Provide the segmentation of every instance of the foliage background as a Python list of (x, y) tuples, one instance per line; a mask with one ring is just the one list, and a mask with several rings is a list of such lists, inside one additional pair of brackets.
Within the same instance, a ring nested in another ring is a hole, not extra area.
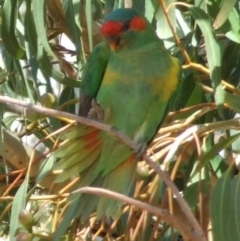
[[(61, 222), (67, 231), (60, 240), (90, 240), (102, 235), (108, 240), (179, 240), (181, 236), (185, 240), (207, 240), (224, 241), (240, 240), (239, 227), (240, 223), (239, 166), (239, 132), (240, 92), (238, 88), (240, 81), (239, 77), (240, 61), (240, 2), (236, 0), (197, 0), (193, 1), (157, 0), (118, 0), (101, 1), (97, 0), (49, 0), (33, 1), (1, 0), (0, 4), (1, 8), (1, 37), (0, 46), (1, 52), (0, 87), (2, 104), (0, 109), (1, 119), (1, 177), (0, 218), (2, 235), (11, 236), (10, 240), (15, 240), (15, 235), (30, 234), (30, 240), (52, 240), (52, 235), (59, 236), (58, 227)], [(53, 161), (46, 156), (56, 140), (55, 132), (66, 124), (66, 118), (71, 119), (78, 118), (41, 109), (41, 105), (50, 108), (75, 114), (77, 109), (82, 67), (93, 47), (101, 40), (99, 29), (104, 15), (113, 9), (125, 6), (137, 9), (151, 22), (168, 50), (181, 61), (183, 68), (182, 78), (183, 83), (177, 103), (177, 110), (169, 114), (150, 148), (148, 153), (170, 177), (171, 181), (164, 183), (144, 162), (140, 163), (138, 184), (140, 189), (138, 199), (146, 204), (150, 202), (155, 180), (161, 182), (162, 187), (158, 197), (157, 208), (168, 209), (174, 219), (185, 224), (187, 230), (193, 229), (197, 226), (182, 213), (183, 207), (172, 194), (172, 185), (176, 185), (193, 215), (206, 237), (197, 234), (191, 237), (180, 230), (177, 225), (164, 218), (160, 219), (155, 210), (152, 214), (138, 210), (137, 219), (131, 214), (128, 220), (124, 214), (120, 221), (107, 225), (104, 221), (101, 226), (94, 216), (89, 217), (89, 222), (82, 224), (75, 218), (70, 225), (65, 215), (66, 207), (70, 204), (65, 196), (56, 196), (57, 192), (67, 195), (69, 187), (74, 184), (67, 179), (64, 183), (52, 185), (57, 174), (51, 173)], [(35, 222), (28, 227), (23, 227), (19, 224), (18, 217), (19, 212), (26, 208), (32, 211)], [(74, 49), (62, 39), (66, 37), (74, 44)], [(21, 100), (38, 106), (33, 108), (23, 104)], [(41, 181), (41, 186), (36, 184)]]

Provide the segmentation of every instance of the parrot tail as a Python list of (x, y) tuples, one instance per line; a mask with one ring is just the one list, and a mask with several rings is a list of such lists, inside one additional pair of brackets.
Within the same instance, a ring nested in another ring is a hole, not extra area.
[[(100, 187), (120, 193), (128, 196), (133, 190), (133, 185), (135, 177), (135, 172), (137, 165), (137, 159), (132, 149), (116, 138), (98, 129), (81, 125), (77, 125), (71, 127), (59, 135), (59, 139), (63, 141), (59, 146), (52, 154), (56, 159), (55, 166), (55, 170), (62, 170), (62, 173), (57, 177), (56, 182), (63, 182), (75, 176), (79, 175), (79, 180), (74, 186), (74, 190), (86, 186)], [(81, 216), (81, 220), (86, 220), (90, 214), (96, 211), (99, 219), (105, 215), (114, 219), (118, 219), (121, 215), (123, 203), (106, 197), (100, 197), (90, 194), (80, 194), (70, 198), (77, 202), (75, 216)]]

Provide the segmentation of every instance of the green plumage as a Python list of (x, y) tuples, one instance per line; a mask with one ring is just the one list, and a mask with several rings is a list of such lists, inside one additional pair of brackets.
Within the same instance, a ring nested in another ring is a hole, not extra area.
[[(106, 19), (102, 29), (103, 34), (107, 35), (104, 42), (96, 46), (92, 52), (84, 69), (81, 87), (80, 108), (79, 114), (86, 117), (91, 107), (91, 100), (94, 98), (104, 111), (104, 118), (103, 122), (115, 127), (134, 140), (138, 145), (147, 144), (152, 140), (162, 121), (166, 113), (169, 102), (179, 83), (180, 71), (180, 66), (177, 59), (171, 57), (163, 45), (162, 41), (158, 39), (153, 29), (144, 17), (132, 9), (119, 9), (109, 14)], [(101, 132), (96, 134), (100, 141), (95, 150), (96, 154), (95, 160), (91, 159), (91, 163), (88, 165), (79, 157), (79, 163), (71, 169), (80, 170), (80, 178), (79, 187), (89, 185), (96, 186), (108, 189), (128, 195), (131, 191), (133, 186), (135, 175), (135, 171), (138, 161), (133, 151), (121, 141), (106, 133)], [(86, 217), (97, 208), (97, 213), (99, 218), (105, 214), (113, 217), (118, 218), (121, 211), (121, 204), (117, 201), (105, 198), (90, 196), (86, 194), (81, 196), (81, 203), (78, 207), (76, 214)], [(80, 145), (84, 144), (84, 138), (82, 137), (78, 140)], [(89, 148), (89, 155), (93, 152), (93, 148)], [(115, 44), (116, 49), (112, 51), (113, 43)], [(80, 166), (84, 163), (84, 169)]]
[(79, 110), (79, 115), (83, 116), (87, 116), (88, 113), (91, 107), (91, 101), (97, 94), (99, 89), (109, 60), (110, 54), (110, 50), (108, 45), (104, 42), (99, 44), (94, 48), (94, 49), (88, 59), (87, 63), (84, 67), (84, 72), (83, 79), (81, 83), (81, 88), (80, 99), (81, 107)]

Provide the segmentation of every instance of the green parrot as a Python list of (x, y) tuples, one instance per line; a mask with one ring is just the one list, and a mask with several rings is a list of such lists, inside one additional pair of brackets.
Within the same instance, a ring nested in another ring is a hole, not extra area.
[[(154, 137), (169, 107), (170, 100), (179, 85), (181, 68), (177, 59), (171, 56), (164, 47), (163, 43), (156, 35), (154, 30), (144, 16), (132, 9), (117, 9), (106, 16), (101, 28), (101, 34), (104, 40), (93, 49), (84, 68), (81, 85), (79, 115), (87, 117), (92, 107), (93, 101), (100, 106), (103, 112), (102, 122), (110, 125), (119, 130), (135, 141), (138, 146), (148, 145)], [(133, 192), (133, 188), (137, 164), (139, 160), (136, 153), (128, 146), (115, 137), (96, 128), (80, 126), (78, 130), (83, 133), (77, 138), (78, 151), (74, 153), (77, 157), (74, 162), (68, 163), (65, 157), (65, 178), (67, 172), (79, 175), (78, 187), (91, 186), (100, 187), (127, 195)], [(85, 220), (91, 212), (97, 211), (98, 219), (104, 215), (118, 218), (121, 213), (122, 203), (113, 199), (86, 194), (81, 194), (75, 206), (75, 215), (81, 215)]]

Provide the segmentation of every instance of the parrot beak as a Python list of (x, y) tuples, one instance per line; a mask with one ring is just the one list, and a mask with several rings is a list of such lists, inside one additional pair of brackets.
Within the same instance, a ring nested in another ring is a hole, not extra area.
[(111, 42), (110, 44), (110, 48), (114, 53), (116, 50), (117, 46), (117, 42)]
[(108, 39), (108, 41), (110, 48), (113, 52), (116, 52), (116, 50), (119, 44), (120, 40), (121, 39), (117, 36), (110, 36), (112, 37)]

